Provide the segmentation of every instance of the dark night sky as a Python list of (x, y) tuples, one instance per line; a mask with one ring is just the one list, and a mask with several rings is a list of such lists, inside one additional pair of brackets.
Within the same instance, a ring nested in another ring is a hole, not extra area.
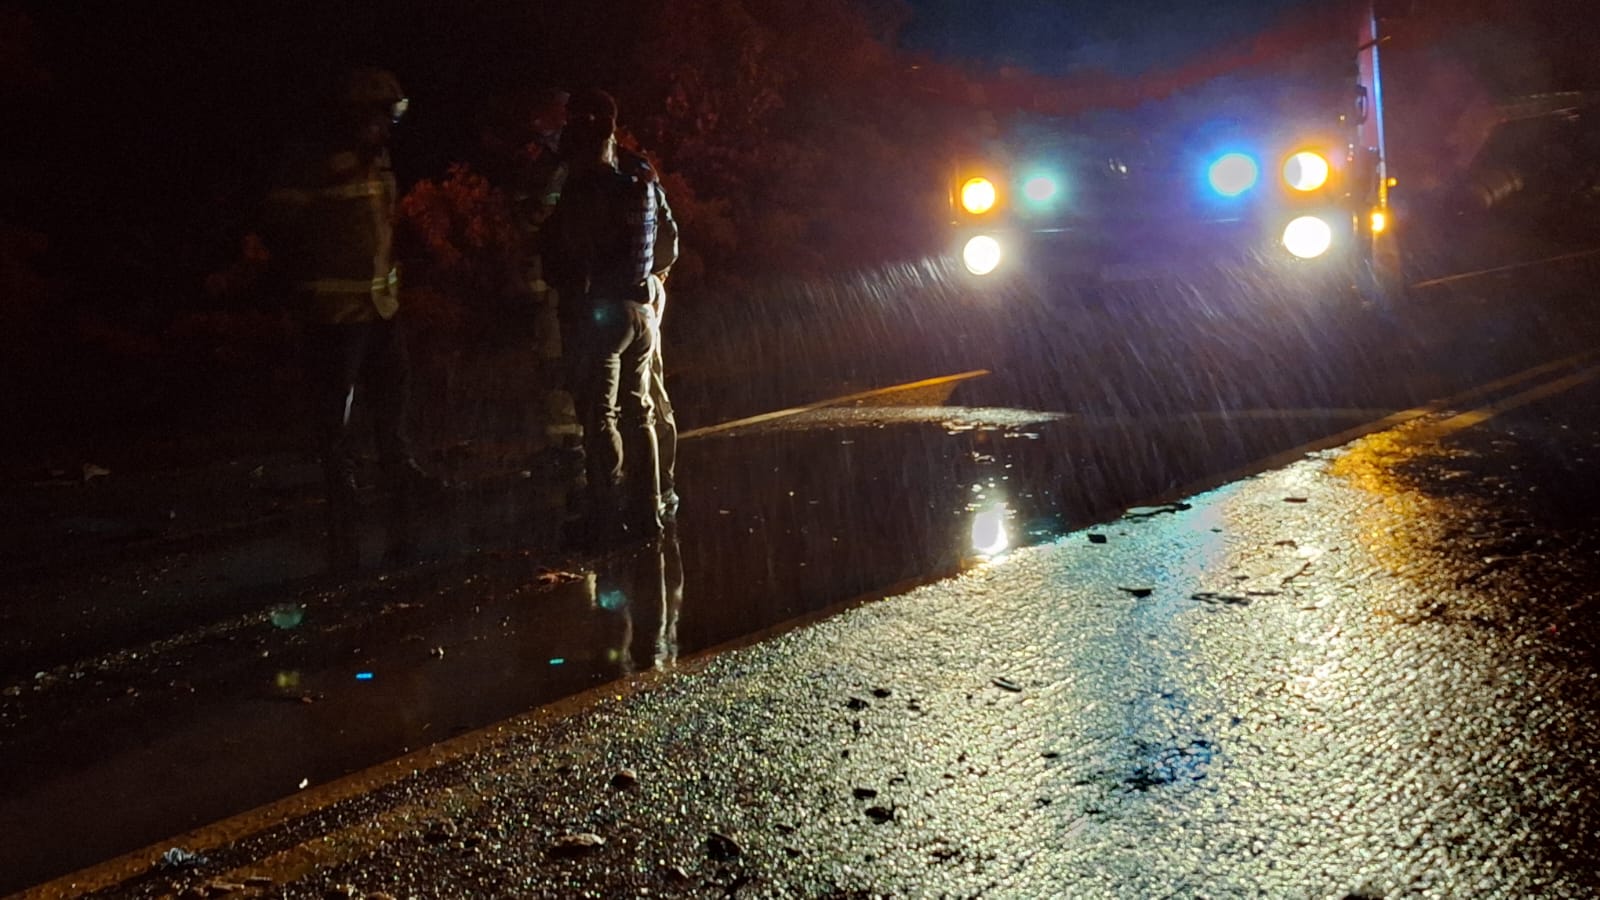
[[(1052, 75), (1098, 69), (1121, 75), (1134, 75), (1154, 69), (1179, 67), (1210, 50), (1246, 40), (1271, 25), (1293, 23), (1296, 11), (1337, 0), (1004, 0), (985, 4), (966, 0), (908, 0), (915, 16), (905, 35), (907, 45), (942, 57), (990, 65), (1015, 65)], [(1600, 87), (1600, 3), (1595, 0), (1414, 0), (1413, 26), (1428, 30), (1422, 46), (1447, 29), (1477, 33), (1475, 52), (1482, 56), (1536, 57), (1548, 70), (1548, 88)]]
[(911, 0), (916, 15), (906, 34), (907, 44), (943, 56), (997, 64), (1017, 65), (1047, 73), (1058, 73), (1081, 69), (1101, 69), (1125, 75), (1184, 61), (1182, 57), (1231, 41), (1241, 40), (1299, 7), (1319, 0), (1146, 0), (1012, 0), (986, 5), (965, 0)]

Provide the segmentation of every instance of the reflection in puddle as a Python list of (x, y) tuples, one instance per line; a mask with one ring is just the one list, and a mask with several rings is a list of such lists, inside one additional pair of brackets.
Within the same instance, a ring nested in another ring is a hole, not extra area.
[(1006, 522), (1008, 515), (1007, 507), (1003, 503), (980, 510), (974, 517), (971, 530), (972, 548), (979, 556), (987, 558), (996, 556), (1005, 552), (1011, 545)]

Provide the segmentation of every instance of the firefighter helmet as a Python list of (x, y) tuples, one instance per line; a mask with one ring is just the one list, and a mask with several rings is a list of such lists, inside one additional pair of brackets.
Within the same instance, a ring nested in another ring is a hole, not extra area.
[(352, 107), (380, 107), (388, 109), (392, 118), (397, 122), (406, 111), (409, 101), (395, 76), (389, 71), (373, 67), (362, 67), (351, 70), (345, 79), (343, 101)]

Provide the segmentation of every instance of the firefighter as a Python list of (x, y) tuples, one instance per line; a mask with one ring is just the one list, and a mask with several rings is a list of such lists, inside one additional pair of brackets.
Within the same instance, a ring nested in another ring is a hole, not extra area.
[(388, 149), (392, 131), (409, 104), (395, 77), (382, 69), (362, 68), (349, 71), (334, 91), (312, 137), (290, 153), (277, 187), (270, 193), (267, 232), (295, 293), (305, 326), (312, 413), (325, 477), (330, 569), (345, 574), (359, 567), (356, 460), (351, 424), (358, 393), (372, 419), (382, 476), (392, 505), (388, 519), (389, 556), (400, 559), (413, 551), (411, 503), (418, 491), (440, 485), (418, 466), (405, 430), (411, 369), (398, 317), (398, 275), (392, 253), (397, 191)]
[(603, 91), (589, 90), (571, 98), (560, 145), (567, 172), (560, 198), (541, 238), (545, 278), (557, 290), (563, 354), (583, 436), (587, 490), (580, 501), (579, 542), (604, 543), (623, 538), (652, 538), (661, 533), (658, 445), (650, 396), (650, 375), (658, 334), (651, 292), (658, 217), (657, 190), (649, 178), (631, 166), (620, 166), (615, 136), (617, 108), (614, 100)]

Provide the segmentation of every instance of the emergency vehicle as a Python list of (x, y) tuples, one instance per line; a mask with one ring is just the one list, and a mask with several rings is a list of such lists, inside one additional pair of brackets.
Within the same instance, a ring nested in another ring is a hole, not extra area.
[(1387, 169), (1383, 112), (1380, 9), (1366, 3), (1323, 6), (1324, 14), (1293, 50), (1258, 49), (1251, 64), (1189, 85), (1158, 80), (1122, 86), (1130, 102), (1088, 108), (1075, 96), (1033, 96), (1005, 118), (1004, 125), (953, 165), (948, 184), (956, 256), (973, 279), (995, 281), (1022, 274), (1065, 277), (1081, 284), (1156, 278), (1233, 265), (1305, 272), (1345, 279), (1372, 300), (1389, 299), (1400, 284), (1388, 190), (1396, 184)]

